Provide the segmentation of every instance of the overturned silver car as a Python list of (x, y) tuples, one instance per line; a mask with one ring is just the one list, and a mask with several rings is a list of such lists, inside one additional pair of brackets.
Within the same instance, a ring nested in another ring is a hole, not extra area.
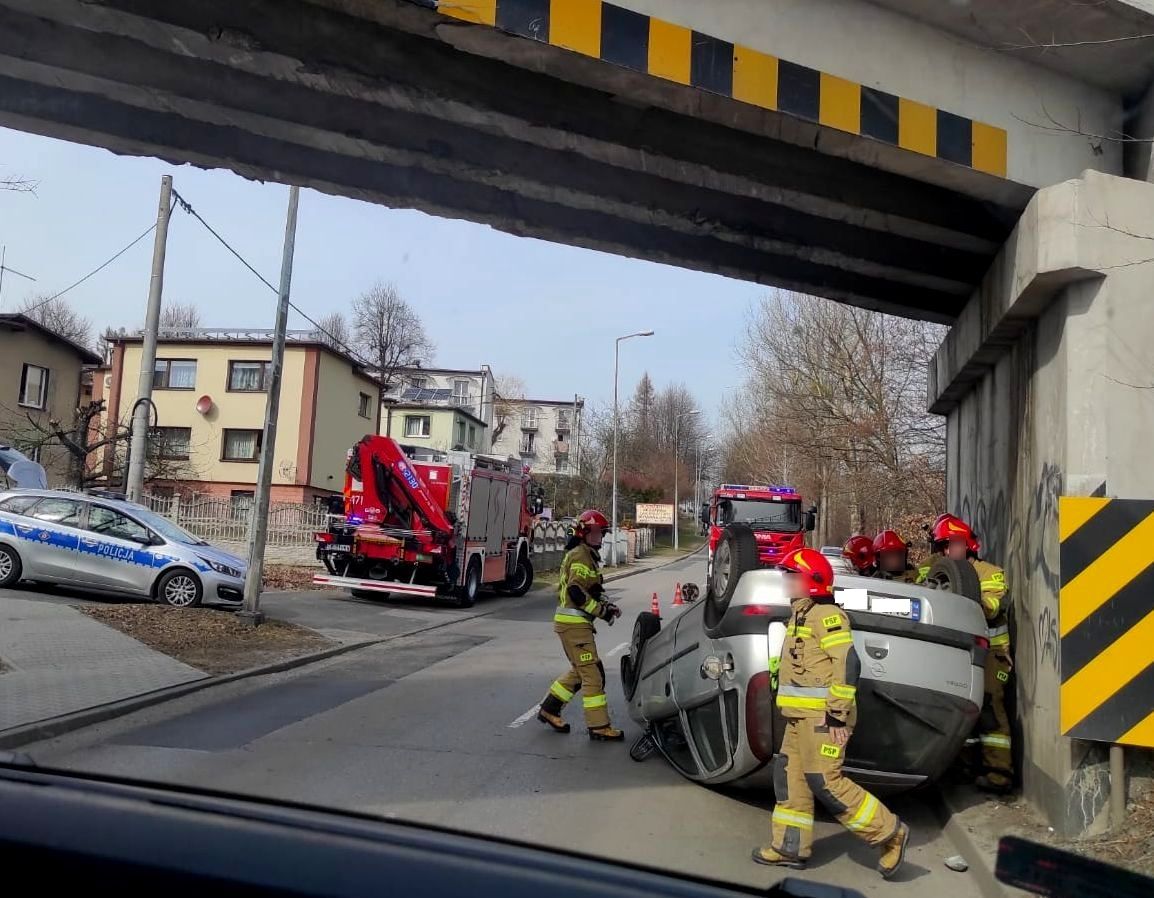
[[(785, 724), (776, 709), (768, 666), (769, 654), (780, 652), (790, 611), (781, 572), (758, 565), (756, 542), (746, 526), (731, 525), (719, 543), (707, 596), (664, 624), (658, 616), (643, 612), (636, 621), (629, 653), (621, 661), (622, 682), (632, 719), (646, 731), (631, 752), (640, 761), (655, 747), (683, 775), (701, 783), (770, 786), (770, 762), (781, 743)], [(987, 631), (971, 566), (936, 559), (927, 584), (918, 586), (837, 572), (835, 598), (850, 614), (863, 675), (858, 687), (859, 722), (848, 748), (846, 771), (856, 781), (882, 792), (904, 791), (933, 781), (949, 767), (967, 738), (982, 708)]]

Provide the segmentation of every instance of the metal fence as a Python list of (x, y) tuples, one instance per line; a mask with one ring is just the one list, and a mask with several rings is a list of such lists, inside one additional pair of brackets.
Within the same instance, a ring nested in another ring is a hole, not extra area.
[[(568, 538), (568, 524), (552, 522), (539, 522), (534, 526), (531, 543), (533, 565), (536, 571), (550, 571), (559, 569), (564, 553), (564, 548)], [(631, 530), (620, 530), (617, 536), (617, 554), (622, 563), (630, 563), (650, 553), (653, 547), (653, 531), (649, 528), (638, 528)], [(611, 554), (609, 543), (613, 538), (612, 534), (607, 534), (601, 552), (601, 558), (608, 560)]]
[[(249, 540), (249, 528), (252, 511), (252, 503), (205, 496), (182, 497), (175, 495), (171, 497), (147, 496), (145, 502), (151, 510), (164, 516), (195, 535), (209, 542), (227, 544), (247, 544)], [(267, 544), (270, 548), (301, 549), (311, 550), (315, 547), (314, 532), (327, 529), (328, 524), (326, 508), (312, 504), (296, 503), (272, 503), (269, 510)]]

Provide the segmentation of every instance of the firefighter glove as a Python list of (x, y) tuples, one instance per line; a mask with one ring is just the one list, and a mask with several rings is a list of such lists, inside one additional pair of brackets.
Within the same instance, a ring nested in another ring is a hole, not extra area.
[(616, 604), (609, 602), (602, 602), (600, 612), (600, 616), (611, 626), (614, 622), (622, 613), (620, 608)]

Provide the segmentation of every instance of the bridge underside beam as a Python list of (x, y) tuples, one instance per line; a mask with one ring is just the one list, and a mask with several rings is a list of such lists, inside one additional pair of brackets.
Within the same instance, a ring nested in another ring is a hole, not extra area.
[[(248, 177), (297, 183), (335, 194), (485, 223), (509, 232), (692, 268), (811, 293), (873, 309), (949, 323), (958, 315), (1031, 192), (973, 171), (937, 171), (933, 185), (893, 171), (892, 148), (847, 145), (868, 140), (575, 56), (559, 49), (442, 19), (429, 9), (400, 0), (360, 3), (343, 0), (212, 0), (163, 6), (141, 0), (0, 0), (0, 124), (137, 154), (235, 171)], [(469, 41), (502, 41), (508, 60), (456, 49)], [(974, 188), (970, 195), (941, 182), (953, 179)], [(860, 161), (874, 151), (881, 169)]]

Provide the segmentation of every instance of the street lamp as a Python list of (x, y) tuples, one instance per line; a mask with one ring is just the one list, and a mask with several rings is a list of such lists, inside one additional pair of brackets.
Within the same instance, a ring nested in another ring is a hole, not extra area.
[(617, 566), (617, 533), (618, 477), (617, 470), (618, 448), (618, 428), (619, 424), (618, 407), (618, 383), (620, 343), (625, 340), (640, 337), (650, 337), (655, 333), (651, 330), (627, 335), (616, 338), (615, 343), (614, 385), (613, 398), (613, 421), (612, 440), (613, 444), (611, 518), (610, 565)]
[(699, 415), (699, 411), (695, 409), (689, 409), (675, 416), (674, 421), (674, 501), (673, 547), (676, 552), (679, 548), (679, 510), (678, 487), (679, 459), (679, 443), (680, 423), (682, 418)]
[(715, 435), (711, 433), (699, 435), (696, 448), (695, 471), (695, 488), (694, 515), (698, 516), (700, 512), (700, 506), (702, 501), (701, 484), (701, 477), (702, 473), (701, 464), (701, 453), (703, 446), (703, 442), (707, 444), (703, 447), (708, 450), (713, 450), (712, 444), (707, 442), (713, 439)]

